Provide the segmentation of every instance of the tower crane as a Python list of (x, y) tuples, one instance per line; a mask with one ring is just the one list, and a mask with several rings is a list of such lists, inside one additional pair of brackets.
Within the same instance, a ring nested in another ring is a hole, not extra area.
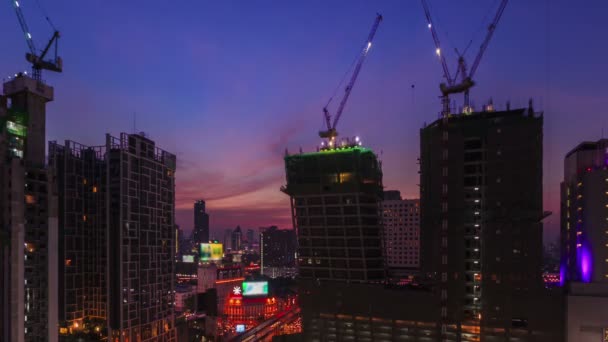
[(351, 76), (350, 80), (345, 89), (344, 95), (334, 116), (333, 123), (331, 120), (331, 114), (329, 113), (328, 106), (333, 98), (331, 98), (323, 109), (327, 129), (319, 132), (319, 137), (329, 139), (330, 143), (337, 137), (338, 133), (336, 129), (337, 124), (343, 112), (348, 99), (367, 55), (372, 45), (372, 42), (380, 23), (383, 19), (382, 14), (377, 14), (376, 18), (363, 48), (359, 56), (357, 63)]
[[(47, 20), (54, 30), (53, 34), (43, 50), (39, 53), (35, 46), (33, 39), (22, 12), (19, 0), (11, 0), (12, 4), (14, 8), (22, 30), (29, 48), (29, 52), (26, 55), (26, 60), (32, 64), (32, 70), (33, 78), (39, 81), (41, 80), (41, 73), (42, 69), (57, 72), (62, 72), (63, 64), (61, 57), (58, 57), (58, 41), (60, 37), (59, 31), (54, 28), (47, 16)], [(45, 58), (50, 49), (54, 44), (54, 60), (45, 60)]]
[[(442, 115), (446, 116), (450, 114), (449, 103), (449, 94), (464, 93), (464, 112), (469, 114), (472, 110), (469, 100), (469, 91), (476, 84), (473, 80), (474, 75), (489, 44), (500, 19), (509, 0), (502, 0), (499, 6), (492, 22), (488, 27), (485, 38), (480, 47), (477, 55), (469, 71), (463, 54), (459, 54), (458, 61), (457, 71), (454, 77), (452, 78), (447, 65), (435, 27), (433, 23), (428, 5), (426, 0), (421, 0), (427, 21), (428, 28), (430, 29), (435, 45), (436, 53), (440, 60), (442, 65), (445, 81), (440, 84), (440, 88), (442, 95)], [(460, 82), (457, 81), (460, 75)]]

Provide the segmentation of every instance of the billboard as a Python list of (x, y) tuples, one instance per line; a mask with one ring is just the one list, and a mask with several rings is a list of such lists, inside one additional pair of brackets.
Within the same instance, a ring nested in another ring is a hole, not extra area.
[(213, 261), (217, 261), (222, 260), (223, 256), (223, 245), (219, 243), (201, 243), (199, 249), (199, 254), (200, 258), (199, 260), (204, 262)]
[(194, 261), (194, 255), (183, 255), (182, 258), (182, 262), (187, 263), (193, 263)]
[(267, 296), (268, 294), (268, 282), (266, 281), (256, 281), (254, 282), (243, 282), (242, 287), (243, 291), (242, 295), (245, 297), (263, 296)]

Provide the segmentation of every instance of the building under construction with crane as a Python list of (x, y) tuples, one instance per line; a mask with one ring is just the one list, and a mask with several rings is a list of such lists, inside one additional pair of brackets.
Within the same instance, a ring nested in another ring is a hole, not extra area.
[[(46, 130), (46, 104), (54, 99), (54, 89), (42, 81), (41, 70), (62, 72), (62, 61), (57, 55), (58, 31), (53, 28), (53, 35), (41, 51), (37, 50), (23, 14), (18, 0), (13, 0), (12, 3), (29, 49), (25, 59), (32, 65), (31, 78), (26, 72), (18, 73), (3, 85), (3, 91), (0, 95), (0, 209), (0, 281), (0, 340), (8, 342), (35, 341), (57, 341), (57, 293), (58, 289), (57, 268), (58, 263), (57, 250), (58, 239), (57, 202), (53, 171), (47, 168), (45, 160)], [(56, 51), (54, 60), (44, 59), (54, 45)]]
[[(445, 81), (440, 84), (442, 104), (441, 117), (420, 130), (421, 248), (421, 266), (427, 282), (431, 283), (440, 302), (441, 341), (488, 341), (493, 340), (552, 341), (558, 340), (562, 337), (556, 326), (562, 326), (560, 294), (544, 289), (541, 276), (542, 254), (542, 220), (550, 214), (544, 212), (542, 195), (543, 115), (534, 110), (531, 100), (528, 108), (497, 111), (491, 102), (481, 109), (474, 109), (469, 99), (469, 91), (475, 84), (473, 78), (509, 0), (501, 1), (473, 63), (468, 70), (463, 54), (458, 53), (458, 70), (452, 78), (426, 0), (422, 0), (423, 9), (434, 41), (437, 55), (441, 63)], [(451, 108), (449, 95), (464, 93), (462, 109), (456, 112)]]
[(327, 127), (318, 135), (325, 140), (316, 152), (285, 155), (286, 183), (282, 190), (291, 197), (291, 203), (294, 229), (296, 229), (299, 244), (298, 263), (300, 277), (306, 279), (349, 281), (357, 282), (378, 281), (384, 279), (384, 267), (378, 206), (382, 193), (382, 171), (377, 157), (370, 149), (364, 148), (359, 138), (338, 140), (337, 124), (343, 112), (356, 80), (371, 46), (382, 17), (378, 14), (362, 49), (333, 121), (326, 105), (323, 110)]

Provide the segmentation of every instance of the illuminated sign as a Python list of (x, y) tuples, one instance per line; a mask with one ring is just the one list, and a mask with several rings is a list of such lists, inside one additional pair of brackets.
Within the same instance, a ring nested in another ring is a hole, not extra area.
[(266, 281), (261, 281), (257, 282), (243, 282), (242, 286), (243, 292), (243, 296), (250, 296), (248, 297), (257, 296), (264, 296), (268, 295), (268, 282)]
[(182, 258), (182, 262), (187, 263), (193, 263), (194, 261), (194, 255), (183, 255)]
[(209, 261), (217, 261), (222, 260), (223, 256), (223, 245), (219, 243), (201, 243), (199, 252), (200, 254), (200, 260), (204, 262)]
[(242, 292), (240, 287), (238, 286), (234, 286), (233, 290), (233, 294), (239, 296), (237, 295), (241, 295), (241, 291)]
[(245, 332), (245, 325), (243, 324), (237, 324), (235, 329), (237, 333), (240, 333)]
[(24, 137), (26, 136), (27, 128), (27, 127), (21, 124), (10, 121), (7, 121), (6, 124), (7, 132), (13, 135)]

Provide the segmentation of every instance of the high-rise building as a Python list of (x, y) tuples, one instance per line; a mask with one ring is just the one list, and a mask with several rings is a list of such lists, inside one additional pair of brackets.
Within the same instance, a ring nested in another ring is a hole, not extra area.
[(232, 229), (227, 229), (225, 230), (224, 231), (223, 244), (225, 250), (232, 249)]
[[(264, 274), (270, 268), (292, 268), (296, 266), (297, 237), (296, 238), (295, 230), (289, 229), (280, 230), (276, 226), (272, 226), (260, 232), (260, 243), (261, 273)], [(266, 275), (268, 275), (272, 277), (271, 273)]]
[(419, 268), (420, 238), (420, 221), (419, 199), (410, 199), (402, 200), (398, 191), (386, 191), (382, 203), (382, 220), (384, 229), (385, 249), (385, 255), (386, 263), (391, 274), (397, 275), (408, 270), (413, 270)]
[(475, 338), (483, 339), (488, 329), (499, 329), (509, 336), (519, 329), (529, 333), (546, 323), (550, 315), (541, 310), (547, 306), (538, 304), (543, 290), (541, 274), (542, 258), (542, 224), (543, 212), (542, 189), (542, 133), (543, 117), (535, 113), (531, 107), (526, 109), (481, 112), (464, 115), (454, 115), (440, 119), (421, 129), (421, 200), (421, 253), (422, 270), (438, 285), (437, 293), (441, 299), (441, 325), (444, 332), (452, 324), (474, 327)]
[(105, 324), (107, 312), (107, 236), (107, 221), (106, 184), (107, 176), (105, 159), (105, 149), (101, 146), (89, 147), (67, 140), (63, 146), (55, 142), (49, 142), (49, 165), (57, 177), (59, 237), (58, 250), (58, 281), (59, 285), (58, 302), (58, 317), (61, 329), (77, 331), (84, 326), (84, 321), (99, 320)]
[(240, 226), (237, 226), (235, 230), (233, 232), (232, 230), (231, 239), (231, 243), (232, 251), (237, 251), (241, 250), (242, 244), (242, 232)]
[(583, 142), (576, 147), (566, 155), (564, 163), (564, 179), (561, 185), (561, 276), (563, 282), (599, 282), (608, 283), (608, 139), (602, 139), (596, 142)]
[(122, 133), (119, 139), (107, 134), (106, 141), (108, 218), (108, 243), (107, 247), (108, 263), (108, 332), (110, 339), (122, 342), (143, 340), (166, 341), (175, 341), (174, 287), (175, 183), (176, 156), (158, 148), (153, 141), (140, 134), (130, 134)]
[(158, 148), (153, 141), (140, 134), (123, 134), (118, 139), (107, 134), (105, 146), (89, 147), (67, 140), (64, 146), (51, 141), (49, 159), (58, 179), (60, 236), (59, 241), (59, 316), (68, 332), (78, 331), (84, 323), (99, 320), (106, 324), (108, 340), (121, 342), (142, 340), (157, 341), (175, 341), (174, 314), (174, 266), (176, 226), (174, 220), (174, 190), (175, 156)]
[(194, 205), (194, 228), (192, 232), (192, 239), (193, 243), (197, 246), (201, 243), (209, 243), (209, 216), (207, 212), (206, 214), (205, 201), (203, 200), (197, 200)]
[(248, 248), (251, 250), (255, 242), (255, 238), (254, 231), (253, 229), (247, 229), (246, 237), (247, 241)]
[(58, 336), (57, 327), (57, 202), (54, 179), (54, 174), (47, 169), (45, 163), (45, 135), (46, 103), (53, 100), (53, 88), (27, 76), (21, 74), (4, 84), (4, 94), (0, 96), (0, 275), (0, 340), (8, 342), (35, 341), (57, 341)]
[(381, 280), (385, 277), (381, 238), (381, 227), (379, 207), (382, 196), (382, 171), (376, 155), (369, 149), (354, 145), (333, 149), (324, 149), (317, 152), (293, 154), (285, 156), (286, 176), (287, 184), (281, 190), (291, 197), (292, 213), (298, 240), (298, 261), (300, 278), (362, 282)]

